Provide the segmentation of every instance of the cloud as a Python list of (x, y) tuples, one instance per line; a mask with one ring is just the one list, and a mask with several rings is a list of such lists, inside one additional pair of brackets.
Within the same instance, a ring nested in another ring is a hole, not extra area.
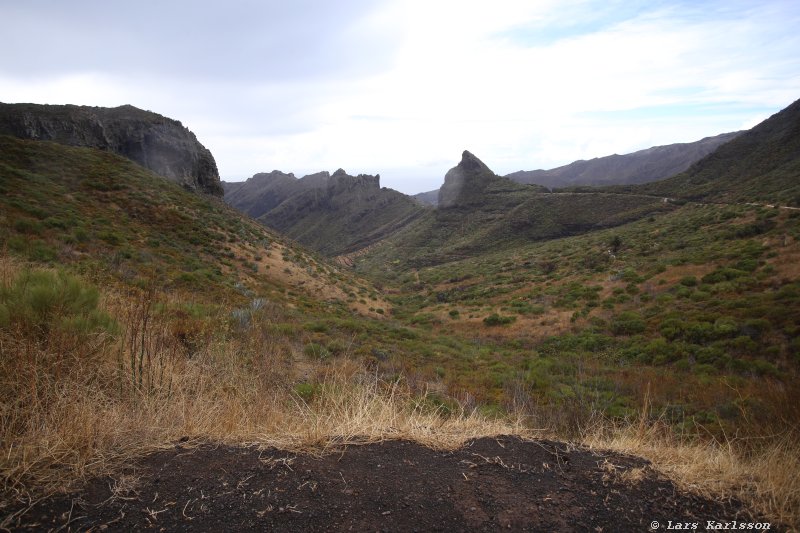
[(335, 3), (311, 0), (283, 1), (278, 0), (217, 2), (144, 0), (137, 2), (109, 2), (101, 0), (81, 0), (66, 2), (30, 0), (23, 3), (4, 2), (0, 9), (3, 15), (0, 25), (5, 41), (15, 52), (3, 58), (3, 71), (20, 76), (63, 75), (79, 71), (200, 80), (235, 80), (253, 82), (359, 76), (388, 67), (394, 34), (391, 28), (372, 16), (372, 2), (365, 0), (347, 0)]

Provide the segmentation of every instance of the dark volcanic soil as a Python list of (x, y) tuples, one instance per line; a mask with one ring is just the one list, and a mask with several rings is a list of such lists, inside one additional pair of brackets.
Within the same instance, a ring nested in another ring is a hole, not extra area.
[(493, 531), (501, 529), (523, 531), (645, 532), (655, 520), (665, 532), (669, 523), (698, 522), (697, 530), (705, 530), (706, 521), (749, 520), (745, 511), (736, 503), (725, 504), (682, 493), (669, 481), (658, 476), (642, 459), (610, 453), (597, 453), (547, 441), (524, 441), (512, 436), (474, 440), (455, 452), (435, 451), (404, 440), (348, 447), (321, 457), (299, 455), (275, 449), (263, 450), (205, 444), (189, 447), (182, 445), (149, 456), (113, 478), (94, 479), (78, 495), (54, 497), (33, 507), (8, 526), (15, 530), (184, 531)]

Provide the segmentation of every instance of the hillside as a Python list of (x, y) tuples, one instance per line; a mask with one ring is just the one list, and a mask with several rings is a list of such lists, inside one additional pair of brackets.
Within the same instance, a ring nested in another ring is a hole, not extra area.
[(199, 143), (194, 134), (178, 121), (128, 105), (112, 108), (64, 105), (12, 104), (0, 103), (0, 135), (10, 135), (26, 139), (50, 141), (73, 146), (91, 147), (113, 152), (129, 159), (165, 178), (188, 189), (222, 197), (223, 192), (215, 160), (209, 150)]
[(391, 189), (380, 187), (380, 177), (365, 175), (351, 176), (340, 168), (333, 175), (323, 172), (296, 179), (293, 175), (275, 171), (268, 174), (257, 174), (237, 187), (233, 184), (227, 185), (229, 191), (224, 198), (226, 202), (272, 228), (306, 246), (329, 256), (344, 254), (364, 248), (387, 237), (418, 218), (425, 210), (410, 197)]
[(418, 201), (423, 205), (437, 206), (438, 202), (438, 189), (436, 190), (430, 191), (414, 194), (416, 195), (411, 196)]
[(671, 210), (670, 206), (653, 197), (601, 193), (590, 194), (549, 193), (541, 186), (519, 184), (495, 174), (472, 153), (465, 151), (459, 164), (448, 172), (439, 194), (438, 208), (426, 211), (415, 223), (409, 225), (371, 250), (364, 260), (374, 265), (397, 262), (393, 270), (447, 262), (488, 252), (511, 248), (532, 241), (551, 239), (617, 225), (656, 213)]
[(217, 299), (242, 301), (244, 293), (255, 291), (280, 301), (286, 301), (285, 290), (290, 289), (320, 295), (317, 290), (346, 302), (351, 298), (336, 286), (336, 270), (272, 232), (241, 215), (218, 200), (190, 193), (119, 156), (94, 149), (69, 147), (47, 142), (22, 140), (0, 135), (0, 183), (3, 218), (0, 233), (3, 248), (27, 260), (66, 266), (89, 275), (98, 282), (129, 284), (156, 283), (163, 290), (211, 301)]
[(559, 188), (577, 186), (597, 186), (617, 184), (639, 184), (665, 179), (685, 170), (692, 164), (738, 136), (742, 132), (733, 132), (705, 138), (692, 143), (679, 143), (654, 147), (623, 155), (616, 154), (587, 160), (579, 160), (567, 165), (547, 170), (519, 171), (505, 176), (519, 183), (533, 183), (552, 188)]
[[(664, 202), (661, 197), (614, 192), (554, 193), (501, 178), (470, 152), (446, 175), (438, 210), (422, 208), (407, 197), (380, 188), (378, 176), (316, 175), (323, 184), (291, 195), (268, 212), (314, 238), (351, 239), (355, 272), (339, 268), (212, 197), (190, 192), (109, 151), (0, 136), (0, 473), (0, 528), (31, 527), (218, 528), (235, 508), (243, 528), (380, 528), (396, 515), (410, 526), (439, 525), (442, 515), (471, 529), (531, 523), (522, 511), (535, 500), (543, 529), (571, 529), (548, 512), (551, 505), (582, 526), (600, 515), (608, 529), (637, 530), (667, 505), (681, 516), (769, 516), (769, 521), (800, 525), (798, 427), (800, 214), (791, 209)], [(268, 196), (297, 178), (276, 172), (252, 178)], [(657, 492), (661, 506), (631, 505)], [(436, 476), (415, 477), (421, 464)], [(66, 493), (37, 504), (40, 495)]]
[(669, 179), (659, 182), (626, 189), (636, 193), (660, 195), (675, 198), (707, 202), (779, 204), (800, 207), (800, 99), (697, 162), (684, 172)]

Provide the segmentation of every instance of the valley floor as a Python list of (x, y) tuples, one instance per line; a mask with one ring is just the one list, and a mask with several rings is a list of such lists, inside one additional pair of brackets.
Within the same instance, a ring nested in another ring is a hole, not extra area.
[[(54, 497), (19, 511), (18, 519), (4, 525), (12, 530), (175, 531), (310, 531), (337, 530), (370, 531), (494, 531), (501, 529), (521, 531), (664, 531), (696, 522), (698, 531), (718, 523), (729, 528), (751, 523), (765, 527), (767, 522), (749, 516), (740, 503), (709, 500), (680, 490), (642, 459), (611, 452), (600, 452), (546, 440), (526, 440), (516, 437), (489, 437), (468, 441), (457, 450), (437, 450), (401, 439), (329, 449), (322, 455), (302, 455), (271, 448), (241, 447), (186, 442), (148, 456), (112, 477), (96, 478), (77, 494)], [(781, 529), (773, 523), (769, 530)]]

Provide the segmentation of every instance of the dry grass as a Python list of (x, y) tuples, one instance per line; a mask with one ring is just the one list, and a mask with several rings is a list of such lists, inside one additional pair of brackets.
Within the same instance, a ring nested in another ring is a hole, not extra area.
[[(362, 443), (393, 439), (410, 439), (432, 447), (454, 448), (472, 437), (502, 434), (534, 435), (529, 426), (546, 420), (528, 415), (528, 428), (518, 420), (489, 418), (470, 412), (444, 413), (404, 381), (386, 382), (346, 356), (329, 363), (315, 363), (304, 384), (294, 355), (298, 350), (288, 338), (267, 335), (257, 321), (245, 330), (213, 334), (190, 358), (168, 324), (156, 324), (149, 312), (152, 294), (109, 295), (100, 305), (118, 319), (122, 327), (116, 338), (93, 336), (78, 343), (64, 335), (44, 339), (28, 337), (23, 331), (0, 327), (0, 472), (2, 501), (31, 501), (45, 493), (70, 489), (89, 476), (111, 474), (127, 460), (171, 444), (180, 438), (254, 444), (315, 453), (346, 443)], [(656, 468), (685, 488), (717, 498), (736, 497), (774, 521), (800, 526), (800, 448), (794, 433), (757, 441), (728, 440), (724, 442), (679, 438), (665, 423), (644, 418), (636, 423), (615, 424), (605, 421), (585, 425), (581, 440), (591, 447), (616, 450), (648, 458)], [(6, 259), (0, 262), (0, 283), (7, 285), (23, 267)]]
[(685, 489), (710, 498), (740, 500), (749, 508), (776, 522), (800, 529), (800, 444), (797, 433), (787, 433), (758, 440), (744, 440), (730, 439), (723, 441), (680, 437), (668, 426), (660, 420), (653, 421), (643, 417), (639, 422), (614, 424), (607, 420), (598, 419), (585, 430), (582, 442), (592, 448), (616, 451), (642, 457), (651, 461), (656, 469)]
[[(211, 337), (207, 344), (189, 357), (169, 326), (156, 323), (151, 313), (153, 293), (141, 293), (132, 297), (112, 296), (102, 305), (122, 322), (122, 330), (115, 339), (106, 338), (92, 354), (86, 354), (85, 345), (31, 337), (19, 330), (0, 327), (0, 471), (3, 500), (29, 501), (41, 494), (68, 489), (87, 477), (111, 473), (124, 462), (184, 438), (235, 443), (253, 443), (301, 451), (319, 452), (333, 444), (371, 442), (392, 438), (411, 439), (433, 447), (452, 448), (473, 437), (489, 434), (520, 433), (521, 427), (466, 412), (444, 415), (402, 381), (387, 383), (345, 355), (330, 363), (317, 363), (307, 385), (314, 395), (299, 394), (292, 353), (297, 353), (288, 338), (265, 335), (257, 323), (242, 331)], [(3, 284), (12, 279), (19, 266), (6, 261), (0, 269)]]

